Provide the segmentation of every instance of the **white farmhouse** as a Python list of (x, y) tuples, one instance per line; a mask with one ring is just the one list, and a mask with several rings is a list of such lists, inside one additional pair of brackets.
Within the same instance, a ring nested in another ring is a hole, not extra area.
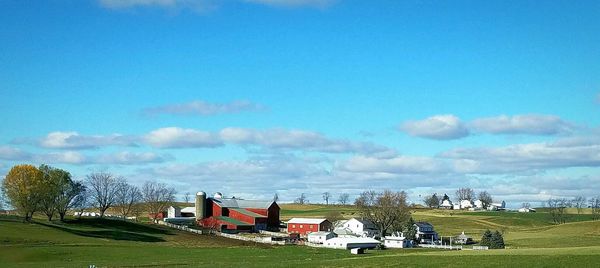
[(335, 233), (331, 232), (321, 231), (317, 231), (319, 232), (314, 232), (310, 233), (307, 235), (308, 239), (308, 242), (318, 244), (322, 244), (327, 240), (331, 239), (335, 237)]
[(449, 197), (445, 194), (440, 205), (440, 208), (445, 209), (453, 209), (453, 204)]
[(365, 248), (375, 248), (382, 243), (376, 239), (364, 237), (346, 238), (339, 238), (335, 238), (329, 239), (325, 241), (324, 246), (328, 248), (340, 249)]
[(352, 218), (343, 224), (343, 228), (349, 230), (354, 234), (361, 237), (377, 237), (380, 235), (379, 232), (376, 227), (372, 222), (368, 220)]
[(460, 203), (460, 208), (463, 209), (468, 209), (473, 207), (473, 205), (471, 201), (472, 200), (461, 200)]

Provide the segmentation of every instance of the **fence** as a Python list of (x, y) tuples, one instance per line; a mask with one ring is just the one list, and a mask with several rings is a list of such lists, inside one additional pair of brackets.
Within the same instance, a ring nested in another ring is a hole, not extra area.
[(473, 250), (487, 250), (489, 249), (488, 246), (473, 246)]
[(202, 230), (190, 228), (186, 226), (182, 225), (178, 225), (170, 223), (165, 222), (163, 221), (159, 221), (159, 224), (161, 224), (172, 228), (181, 230), (198, 234), (203, 234), (203, 232)]
[(461, 246), (456, 246), (444, 245), (426, 244), (418, 244), (418, 247), (427, 248), (436, 248), (440, 249), (457, 250), (461, 250), (464, 248)]

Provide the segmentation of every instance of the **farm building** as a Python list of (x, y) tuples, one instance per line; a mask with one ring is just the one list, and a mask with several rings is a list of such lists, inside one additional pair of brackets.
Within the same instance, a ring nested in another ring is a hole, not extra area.
[(336, 235), (332, 232), (320, 231), (318, 232), (313, 232), (308, 234), (307, 237), (308, 242), (318, 244), (322, 244), (327, 240), (334, 238)]
[(194, 217), (197, 222), (201, 225), (208, 228), (216, 229), (220, 231), (245, 231), (276, 230), (279, 228), (279, 217), (280, 207), (273, 201), (246, 200), (237, 198), (224, 198), (222, 194), (217, 193), (211, 198), (206, 198), (205, 192), (198, 192), (196, 196), (195, 206), (182, 208), (176, 207), (169, 207), (168, 212), (169, 218), (187, 218)]
[(340, 227), (344, 229), (350, 230), (350, 232), (358, 236), (363, 237), (375, 237), (379, 236), (379, 231), (373, 223), (369, 220), (353, 218), (347, 221)]
[(453, 204), (449, 197), (445, 194), (440, 205), (440, 208), (445, 209), (453, 209)]
[(493, 203), (488, 206), (488, 210), (504, 210), (506, 209), (506, 205), (505, 201), (503, 201), (499, 203)]
[(384, 239), (384, 245), (388, 248), (407, 248), (413, 246), (411, 245), (411, 241), (406, 239), (403, 235), (403, 233), (399, 232), (401, 233), (395, 233), (391, 236), (385, 236)]
[(535, 212), (537, 211), (533, 208), (529, 208), (526, 207), (518, 209), (518, 212), (524, 213)]
[(435, 232), (433, 227), (430, 223), (424, 222), (416, 222), (415, 225), (417, 231), (416, 236), (417, 240), (421, 243), (433, 243), (433, 241), (439, 240), (437, 232)]
[(325, 241), (324, 246), (328, 248), (340, 249), (367, 248), (375, 248), (382, 243), (375, 239), (371, 238), (359, 237), (353, 238), (333, 238)]
[(462, 233), (454, 238), (453, 241), (456, 244), (460, 244), (465, 245), (474, 243), (474, 242), (471, 236), (466, 235), (463, 230), (463, 232)]
[(332, 223), (326, 219), (304, 218), (291, 218), (287, 223), (287, 233), (296, 233), (304, 236), (309, 233), (321, 231), (332, 231), (333, 227)]

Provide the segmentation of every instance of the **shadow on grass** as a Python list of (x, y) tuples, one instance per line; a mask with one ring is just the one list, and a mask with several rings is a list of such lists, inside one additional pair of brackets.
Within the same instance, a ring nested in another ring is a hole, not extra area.
[[(37, 224), (62, 231), (81, 236), (117, 240), (147, 242), (165, 242), (163, 238), (151, 235), (149, 234), (168, 234), (168, 231), (136, 224), (114, 220), (98, 219), (84, 219), (82, 220), (75, 220), (69, 221), (65, 224), (56, 224), (40, 222), (34, 222)], [(99, 230), (81, 230), (71, 227), (76, 227), (78, 226), (85, 226), (97, 228), (103, 228)]]

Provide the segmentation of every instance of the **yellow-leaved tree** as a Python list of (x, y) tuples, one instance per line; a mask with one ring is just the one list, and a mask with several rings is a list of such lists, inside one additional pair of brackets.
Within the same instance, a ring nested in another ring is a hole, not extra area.
[(26, 221), (30, 221), (34, 213), (38, 208), (41, 196), (43, 185), (42, 180), (43, 176), (41, 171), (37, 167), (30, 165), (25, 164), (13, 166), (4, 179), (2, 184), (3, 190), (10, 203), (20, 214), (24, 215)]

